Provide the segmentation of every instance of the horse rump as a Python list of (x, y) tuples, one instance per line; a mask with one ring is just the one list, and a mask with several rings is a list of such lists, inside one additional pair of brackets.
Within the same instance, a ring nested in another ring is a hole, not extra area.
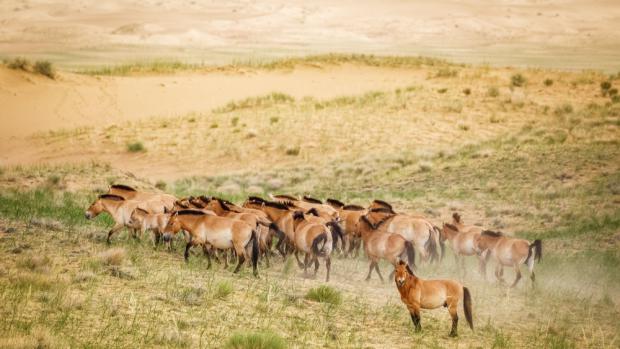
[(316, 237), (313, 241), (311, 246), (313, 253), (317, 256), (325, 256), (324, 248), (327, 240), (327, 234), (324, 232)]

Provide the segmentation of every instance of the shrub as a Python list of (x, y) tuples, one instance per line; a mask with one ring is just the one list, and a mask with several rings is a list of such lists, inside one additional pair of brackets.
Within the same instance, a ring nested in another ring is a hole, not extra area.
[(544, 81), (544, 85), (547, 86), (552, 86), (553, 84), (553, 80), (551, 79), (545, 79)]
[(48, 77), (52, 79), (56, 78), (55, 77), (55, 71), (52, 65), (49, 61), (37, 61), (34, 66), (34, 72)]
[(234, 127), (236, 127), (238, 123), (239, 119), (239, 117), (233, 117), (231, 120), (231, 125)]
[(216, 123), (212, 123), (210, 126), (211, 130), (212, 129), (218, 128), (218, 124)]
[(307, 299), (319, 302), (326, 303), (334, 305), (339, 305), (342, 301), (342, 297), (340, 292), (329, 286), (324, 285), (314, 288), (310, 289), (307, 293), (305, 297)]
[(279, 121), (279, 117), (271, 117), (270, 119), (270, 123), (273, 124), (277, 123)]
[(555, 108), (554, 113), (557, 116), (561, 116), (567, 114), (569, 114), (573, 112), (573, 108), (571, 104), (567, 103), (566, 103), (562, 105)]
[(463, 93), (466, 95), (470, 95), (471, 93), (471, 89), (469, 88), (465, 88), (464, 90), (463, 88)]
[(110, 265), (117, 266), (121, 265), (126, 256), (126, 251), (122, 248), (112, 248), (98, 254), (98, 260), (104, 265)]
[(490, 87), (487, 92), (487, 95), (494, 98), (499, 96), (500, 95), (499, 90), (497, 87)]
[(127, 146), (127, 151), (132, 152), (142, 152), (146, 151), (146, 149), (142, 143), (138, 141), (139, 142), (128, 143)]
[(291, 156), (295, 156), (299, 155), (300, 151), (300, 147), (299, 146), (295, 147), (287, 148), (285, 152), (287, 156), (288, 155)]
[(281, 349), (286, 348), (286, 342), (279, 336), (273, 333), (261, 331), (262, 332), (241, 333), (243, 332), (235, 333), (229, 338), (224, 347), (227, 349)]
[(602, 81), (600, 85), (602, 95), (605, 96), (606, 96), (611, 87), (611, 82), (607, 81)]
[(9, 63), (7, 63), (8, 68), (18, 70), (22, 70), (27, 71), (30, 64), (25, 58), (19, 57), (17, 57), (7, 62)]
[(610, 88), (608, 91), (608, 95), (611, 97), (616, 96), (618, 93), (618, 89), (616, 88)]
[(526, 82), (526, 81), (525, 77), (520, 74), (516, 74), (511, 77), (511, 82), (512, 86), (519, 87), (523, 86)]
[(441, 94), (442, 94), (447, 92), (447, 88), (441, 88), (436, 91)]
[(155, 187), (163, 191), (164, 190), (165, 190), (167, 186), (166, 182), (162, 181), (163, 180), (159, 180), (155, 183)]

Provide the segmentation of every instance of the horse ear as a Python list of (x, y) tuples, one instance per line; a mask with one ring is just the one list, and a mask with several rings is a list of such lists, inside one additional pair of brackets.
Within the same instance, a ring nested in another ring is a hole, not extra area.
[(402, 260), (399, 260), (399, 265), (402, 265), (400, 266), (405, 265), (407, 264)]

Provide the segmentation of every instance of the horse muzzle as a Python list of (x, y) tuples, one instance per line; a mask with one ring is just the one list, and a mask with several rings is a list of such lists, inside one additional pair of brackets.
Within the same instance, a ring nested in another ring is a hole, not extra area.
[(85, 217), (88, 221), (89, 220), (92, 218), (92, 214), (91, 213), (87, 211), (86, 213), (85, 211)]
[(164, 233), (163, 236), (163, 241), (167, 243), (171, 241), (172, 239), (172, 235), (169, 233)]
[(405, 284), (405, 280), (396, 280), (397, 287), (401, 287)]

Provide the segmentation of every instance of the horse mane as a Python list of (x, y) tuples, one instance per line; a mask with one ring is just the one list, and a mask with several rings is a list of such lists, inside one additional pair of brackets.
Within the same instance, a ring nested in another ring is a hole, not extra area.
[(393, 209), (392, 205), (383, 200), (375, 199), (373, 202), (373, 204), (376, 204), (387, 207), (393, 210)]
[(342, 207), (343, 210), (360, 211), (365, 209), (364, 207), (357, 205), (350, 204)]
[(204, 212), (199, 210), (189, 209), (184, 209), (182, 210), (176, 211), (177, 215), (208, 215)]
[(376, 230), (387, 221), (390, 217), (386, 217), (375, 224), (371, 223), (368, 219), (366, 215), (362, 215), (361, 218), (364, 222), (368, 224), (373, 230)]
[(342, 202), (338, 200), (329, 198), (325, 200), (327, 201), (326, 202), (331, 205), (334, 206), (341, 208), (345, 206), (346, 205)]
[(304, 212), (302, 211), (295, 211), (293, 214), (293, 219), (295, 220), (302, 219), (306, 218), (304, 216)]
[(288, 210), (292, 208), (298, 208), (292, 202), (288, 201), (279, 202), (267, 201), (263, 201), (262, 204), (269, 207), (285, 210)]
[(120, 190), (136, 192), (137, 190), (132, 187), (128, 186), (129, 185), (119, 184), (114, 184), (110, 186), (112, 187), (110, 188), (115, 189), (120, 189)]
[(505, 235), (501, 232), (497, 231), (486, 230), (481, 233), (482, 236), (487, 236), (496, 238), (504, 236)]
[(449, 223), (444, 223), (444, 225), (450, 229), (458, 232), (460, 230), (457, 227)]
[(123, 201), (126, 199), (123, 197), (118, 195), (112, 194), (102, 194), (97, 198), (102, 199), (107, 199), (117, 201)]
[(185, 209), (189, 209), (190, 208), (189, 205), (186, 205), (181, 202), (186, 199), (182, 199), (180, 200), (175, 201), (175, 204)]
[(303, 196), (303, 201), (311, 203), (319, 204), (323, 204), (323, 201), (322, 201), (318, 199), (307, 196)]
[(311, 215), (317, 216), (318, 218), (319, 214), (319, 213), (316, 208), (313, 208), (309, 210), (306, 213), (306, 214)]
[(141, 212), (145, 214), (149, 214), (150, 213), (146, 210), (142, 208), (137, 207), (135, 210)]
[(252, 202), (256, 202), (261, 203), (267, 202), (266, 200), (260, 197), (256, 196), (249, 196), (248, 199), (248, 201)]
[(387, 213), (395, 214), (395, 213), (391, 208), (387, 208), (381, 207), (379, 208), (374, 208), (370, 209), (370, 212)]
[(455, 222), (457, 223), (461, 223), (461, 219), (460, 215), (456, 212), (454, 212), (452, 216)]
[(197, 199), (198, 199), (206, 203), (207, 203), (212, 199), (204, 195), (200, 195)]
[(212, 200), (216, 200), (222, 207), (225, 211), (231, 211), (233, 210), (229, 207), (232, 206), (237, 206), (231, 202), (224, 199), (219, 198), (215, 197), (212, 197)]
[(290, 195), (282, 194), (278, 195), (275, 195), (273, 196), (274, 198), (283, 199), (294, 201), (298, 201), (299, 199)]

